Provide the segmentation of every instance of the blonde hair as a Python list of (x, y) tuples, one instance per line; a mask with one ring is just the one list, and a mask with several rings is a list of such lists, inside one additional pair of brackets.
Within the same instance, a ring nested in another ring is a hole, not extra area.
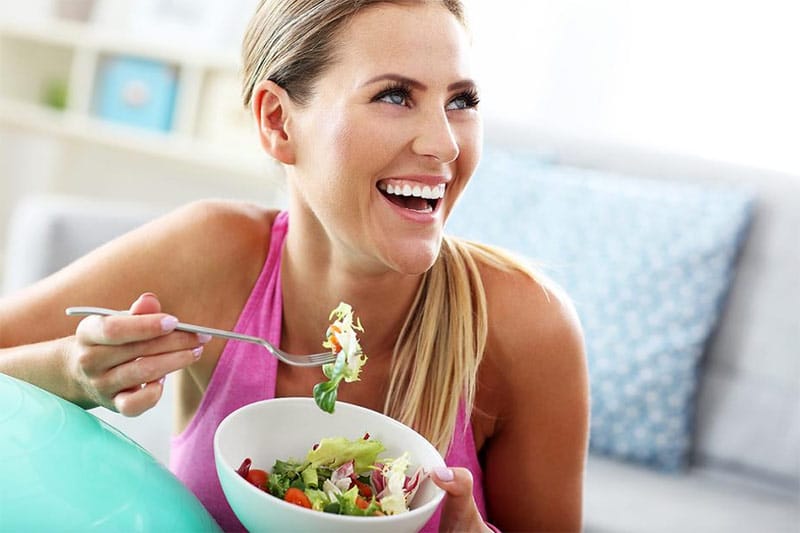
[(471, 417), (477, 386), (477, 376), (485, 348), (488, 330), (488, 316), (485, 291), (479, 268), (481, 263), (506, 272), (516, 271), (535, 278), (533, 271), (509, 254), (493, 247), (452, 237), (445, 236), (439, 255), (433, 266), (423, 275), (423, 279), (394, 349), (389, 388), (383, 412), (421, 432), (444, 456), (454, 436), (459, 404), (463, 404), (467, 421)]
[[(508, 271), (514, 270), (534, 275), (522, 263), (495, 248), (450, 237), (444, 237), (439, 255), (433, 265), (423, 276), (415, 298), (394, 348), (384, 412), (420, 432), (444, 455), (453, 439), (459, 408), (462, 402), (468, 418), (472, 411), (477, 385), (477, 375), (486, 343), (488, 327), (486, 296), (479, 269), (480, 263)], [(313, 94), (315, 82), (335, 59), (335, 38), (349, 19), (366, 7), (383, 3), (410, 5), (427, 1), (436, 1), (445, 7), (467, 28), (462, 0), (261, 0), (246, 32), (243, 47), (244, 80), (242, 94), (245, 106), (250, 105), (255, 86), (266, 78), (279, 85), (300, 105), (307, 103)]]
[(315, 82), (329, 65), (335, 60), (335, 38), (347, 22), (362, 9), (379, 4), (389, 4), (412, 5), (429, 1), (436, 1), (446, 8), (466, 27), (466, 20), (461, 0), (261, 0), (245, 32), (242, 51), (243, 79), (242, 97), (245, 107), (250, 105), (255, 85), (268, 78), (284, 89), (299, 106), (307, 103), (313, 93)]

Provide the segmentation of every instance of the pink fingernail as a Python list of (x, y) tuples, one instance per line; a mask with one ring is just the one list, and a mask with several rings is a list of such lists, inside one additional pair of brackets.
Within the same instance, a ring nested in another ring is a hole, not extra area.
[(203, 346), (198, 346), (192, 350), (192, 353), (195, 359), (199, 359), (203, 351)]
[(175, 329), (179, 321), (176, 317), (170, 315), (166, 315), (161, 321), (162, 332), (169, 332)]
[(454, 479), (454, 475), (451, 469), (449, 468), (437, 466), (432, 469), (434, 473), (439, 480), (446, 482), (452, 481)]
[(212, 336), (207, 334), (202, 333), (198, 333), (200, 334), (197, 334), (198, 340), (201, 344), (205, 344), (209, 342), (212, 338)]
[(163, 376), (163, 377), (159, 379), (159, 384), (163, 385), (165, 383), (166, 377), (167, 376)]

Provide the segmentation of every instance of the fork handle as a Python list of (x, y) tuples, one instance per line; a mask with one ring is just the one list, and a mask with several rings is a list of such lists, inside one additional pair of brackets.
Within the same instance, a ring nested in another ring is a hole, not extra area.
[[(229, 331), (179, 322), (174, 329), (182, 331), (203, 334), (207, 334), (212, 336), (254, 343), (264, 346), (265, 342), (263, 339)], [(71, 316), (85, 316), (90, 315), (113, 316), (129, 316), (131, 312), (98, 307), (92, 307), (81, 306), (77, 307), (70, 307), (65, 310), (66, 315)]]

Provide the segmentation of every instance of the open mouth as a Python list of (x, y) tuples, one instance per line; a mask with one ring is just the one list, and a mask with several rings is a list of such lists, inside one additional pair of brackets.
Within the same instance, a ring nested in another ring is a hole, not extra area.
[(402, 180), (389, 179), (378, 182), (377, 186), (382, 195), (397, 206), (417, 212), (422, 213), (429, 213), (433, 212), (444, 195), (445, 189), (445, 184), (441, 184), (433, 186), (425, 185), (419, 183)]

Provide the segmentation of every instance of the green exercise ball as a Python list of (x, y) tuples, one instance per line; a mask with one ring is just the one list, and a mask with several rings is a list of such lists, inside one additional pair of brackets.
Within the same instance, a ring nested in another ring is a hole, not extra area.
[(139, 445), (105, 422), (75, 405), (28, 383), (0, 374), (0, 531), (159, 532), (219, 532), (219, 527), (195, 496), (167, 469)]

